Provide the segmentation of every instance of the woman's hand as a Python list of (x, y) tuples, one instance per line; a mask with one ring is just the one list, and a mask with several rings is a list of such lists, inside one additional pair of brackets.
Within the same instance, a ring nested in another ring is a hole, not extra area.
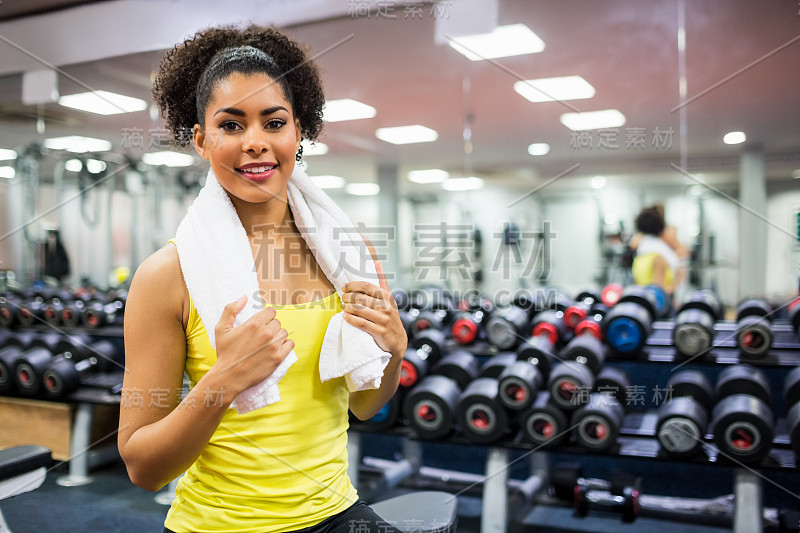
[(380, 348), (396, 357), (400, 357), (404, 354), (407, 347), (407, 336), (401, 321), (396, 303), (385, 278), (381, 263), (376, 260), (375, 265), (380, 287), (368, 282), (356, 281), (345, 284), (342, 297), (344, 318), (347, 322), (371, 334)]
[(239, 326), (234, 327), (235, 318), (247, 302), (247, 298), (243, 296), (238, 300), (225, 306), (220, 319), (215, 328), (217, 359), (215, 366), (218, 370), (218, 375), (228, 387), (226, 390), (230, 390), (237, 394), (242, 391), (261, 382), (272, 374), (279, 365), (288, 355), (294, 347), (294, 341), (288, 338), (288, 334), (277, 319), (275, 309), (270, 307), (263, 309)]

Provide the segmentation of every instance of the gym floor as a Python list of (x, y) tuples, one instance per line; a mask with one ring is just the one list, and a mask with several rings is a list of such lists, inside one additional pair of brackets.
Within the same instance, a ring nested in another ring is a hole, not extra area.
[[(167, 506), (156, 503), (153, 494), (136, 487), (129, 481), (123, 465), (117, 464), (92, 472), (94, 482), (85, 486), (67, 488), (57, 485), (56, 478), (67, 473), (67, 464), (61, 464), (50, 471), (43, 486), (36, 490), (0, 502), (0, 506), (10, 532), (21, 533), (142, 532), (161, 533)], [(540, 506), (524, 513), (521, 522), (509, 528), (509, 533), (533, 530), (533, 524), (537, 532), (565, 532), (572, 531), (604, 533), (609, 531), (626, 532), (654, 531), (669, 533), (713, 533), (727, 531), (723, 529), (639, 518), (634, 524), (623, 524), (618, 517), (595, 514), (585, 519), (574, 518), (569, 508)], [(459, 533), (480, 532), (481, 503), (479, 496), (459, 496)]]

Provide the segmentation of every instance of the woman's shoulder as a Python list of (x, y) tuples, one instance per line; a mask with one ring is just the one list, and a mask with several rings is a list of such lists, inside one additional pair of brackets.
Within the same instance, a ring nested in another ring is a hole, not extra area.
[(146, 258), (139, 266), (135, 272), (130, 292), (144, 296), (151, 301), (157, 301), (162, 304), (175, 305), (177, 309), (183, 310), (186, 291), (176, 247), (172, 244), (167, 244)]

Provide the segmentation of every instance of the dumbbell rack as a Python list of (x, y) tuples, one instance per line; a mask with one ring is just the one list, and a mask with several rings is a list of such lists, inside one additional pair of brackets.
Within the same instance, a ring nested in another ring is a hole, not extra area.
[[(791, 448), (784, 419), (778, 420), (772, 448), (768, 457), (756, 465), (745, 465), (722, 455), (713, 443), (711, 435), (706, 435), (702, 453), (686, 458), (676, 458), (663, 453), (655, 437), (657, 415), (653, 410), (626, 413), (617, 443), (609, 453), (590, 455), (599, 460), (605, 457), (663, 461), (683, 464), (716, 465), (736, 469), (734, 492), (738, 503), (734, 517), (734, 532), (761, 532), (761, 499), (762, 479), (757, 470), (783, 471), (797, 473), (800, 462)], [(771, 351), (762, 359), (749, 359), (740, 356), (735, 344), (736, 323), (732, 322), (719, 322), (715, 324), (715, 339), (708, 353), (690, 360), (685, 360), (677, 356), (671, 340), (672, 320), (654, 321), (652, 332), (640, 357), (634, 359), (617, 357), (609, 353), (608, 366), (654, 364), (688, 365), (706, 367), (743, 363), (764, 367), (791, 367), (800, 365), (800, 343), (787, 321), (777, 321), (771, 326), (775, 336)], [(483, 479), (482, 532), (505, 532), (507, 518), (509, 450), (529, 451), (535, 455), (546, 456), (547, 452), (539, 451), (518, 434), (511, 438), (503, 439), (489, 446)], [(467, 348), (473, 355), (488, 357), (499, 353), (485, 342)], [(556, 447), (553, 452), (586, 456), (590, 452), (572, 443)], [(410, 428), (397, 426), (381, 434), (395, 435), (406, 440), (416, 440), (416, 436)], [(459, 435), (452, 435), (445, 439), (431, 442), (474, 446), (478, 444)], [(351, 458), (360, 457), (357, 443), (351, 451)], [(371, 430), (354, 426), (351, 435)], [(452, 344), (448, 349), (466, 349)], [(421, 457), (414, 457), (415, 461), (421, 462)]]
[[(75, 403), (75, 411), (71, 431), (68, 474), (59, 477), (56, 482), (62, 486), (80, 486), (93, 482), (88, 470), (94, 465), (106, 464), (118, 458), (119, 454), (116, 445), (105, 446), (97, 451), (91, 449), (96, 443), (91, 442), (91, 432), (95, 417), (96, 406), (103, 405), (118, 407), (121, 402), (121, 396), (100, 388), (88, 387), (81, 387), (58, 401), (60, 403)], [(17, 326), (7, 329), (18, 332), (50, 333), (54, 331), (67, 335), (76, 334), (84, 334), (92, 337), (123, 338), (123, 326), (110, 326), (94, 329), (79, 327), (59, 326), (55, 328), (45, 324), (29, 326)], [(122, 380), (122, 371), (120, 371), (118, 377), (120, 384)], [(9, 394), (8, 398), (19, 398), (21, 397)], [(39, 399), (39, 401), (55, 401), (53, 400)]]

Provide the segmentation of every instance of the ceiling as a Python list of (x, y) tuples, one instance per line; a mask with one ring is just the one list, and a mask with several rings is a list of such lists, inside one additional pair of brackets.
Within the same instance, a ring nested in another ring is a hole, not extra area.
[[(547, 44), (542, 53), (472, 63), (447, 45), (434, 45), (435, 16), (427, 3), (422, 18), (404, 18), (404, 8), (396, 7), (395, 18), (347, 16), (286, 28), (318, 53), (349, 37), (348, 41), (318, 57), (328, 99), (352, 98), (376, 107), (376, 118), (327, 124), (321, 140), (331, 147), (327, 156), (309, 158), (310, 174), (339, 174), (353, 181), (375, 180), (378, 164), (397, 164), (402, 171), (418, 168), (445, 168), (455, 175), (471, 172), (489, 179), (524, 186), (547, 180), (571, 169), (567, 178), (599, 174), (632, 176), (649, 182), (683, 183), (687, 181), (671, 164), (680, 165), (678, 73), (678, 0), (631, 1), (627, 0), (499, 0), (498, 24), (524, 23)], [(686, 67), (688, 100), (685, 106), (687, 171), (735, 181), (741, 146), (724, 145), (722, 138), (727, 131), (740, 130), (748, 135), (748, 147), (759, 143), (765, 151), (770, 180), (790, 180), (792, 170), (800, 167), (800, 22), (797, 0), (705, 0), (686, 3)], [(142, 128), (147, 150), (151, 129), (164, 127), (149, 111), (103, 117), (50, 104), (39, 108), (20, 104), (21, 75), (0, 76), (0, 147), (15, 148), (37, 139), (35, 115), (45, 113), (46, 137), (78, 134), (109, 139), (121, 153), (125, 128)], [(149, 99), (150, 78), (164, 51), (134, 54), (63, 67), (64, 72), (93, 88)], [(576, 147), (571, 131), (559, 122), (559, 116), (574, 107), (583, 112), (616, 107), (628, 120), (616, 133), (617, 148), (599, 147), (600, 135), (591, 132), (592, 147)], [(580, 74), (597, 89), (592, 99), (532, 104), (512, 90), (515, 80)], [(390, 145), (374, 137), (375, 128), (420, 123), (440, 133), (437, 142), (400, 146)], [(464, 152), (463, 129), (467, 115), (471, 116), (473, 151), (469, 157)], [(633, 127), (644, 133), (646, 145), (638, 150), (625, 146)], [(551, 153), (535, 158), (526, 153), (529, 143), (547, 142)], [(653, 131), (671, 129), (675, 137), (661, 146), (652, 146)], [(65, 76), (59, 78), (61, 95), (85, 90)], [(77, 2), (27, 2), (32, 9), (49, 9)], [(429, 186), (404, 185), (404, 190), (423, 190)], [(464, 94), (465, 79), (469, 79), (469, 96)], [(142, 150), (126, 150), (136, 158)], [(456, 1), (444, 6), (456, 10)]]

